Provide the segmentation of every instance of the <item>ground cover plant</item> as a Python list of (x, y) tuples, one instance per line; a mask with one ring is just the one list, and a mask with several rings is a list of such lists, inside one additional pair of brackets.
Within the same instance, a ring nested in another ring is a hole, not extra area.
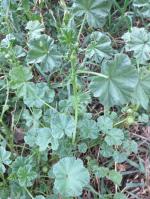
[(0, 7), (0, 141), (0, 199), (113, 199), (150, 199), (150, 162), (149, 158), (150, 148), (149, 106), (150, 92), (150, 34), (149, 30), (150, 14), (150, 0), (127, 0), (121, 1), (111, 0), (0, 0)]

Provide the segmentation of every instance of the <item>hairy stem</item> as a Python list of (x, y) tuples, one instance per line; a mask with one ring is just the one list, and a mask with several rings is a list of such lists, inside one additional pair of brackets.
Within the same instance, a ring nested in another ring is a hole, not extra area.
[(72, 141), (73, 145), (75, 142), (77, 129), (78, 115), (78, 104), (77, 89), (77, 77), (76, 68), (77, 62), (76, 64), (77, 58), (76, 56), (73, 51), (73, 54), (71, 56), (71, 60), (72, 76), (72, 84), (73, 88), (74, 102), (75, 119), (75, 130), (73, 134)]
[[(76, 50), (73, 49), (72, 52), (70, 59), (71, 61), (72, 78), (73, 93), (74, 97), (74, 103), (75, 119), (75, 130), (73, 134), (72, 141), (73, 145), (75, 143), (77, 131), (78, 114), (78, 98), (77, 83), (77, 58), (78, 60)], [(80, 37), (81, 33), (82, 33), (86, 18), (86, 16), (85, 14), (79, 31), (77, 38), (77, 40), (78, 46), (80, 43)]]

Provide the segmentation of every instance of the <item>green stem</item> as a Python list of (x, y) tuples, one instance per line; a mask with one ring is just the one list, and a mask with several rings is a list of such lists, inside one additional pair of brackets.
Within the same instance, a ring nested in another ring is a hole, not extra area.
[(114, 127), (119, 125), (120, 124), (121, 124), (127, 121), (127, 118), (124, 119), (114, 124)]
[(80, 42), (80, 36), (82, 32), (85, 22), (86, 18), (86, 15), (84, 15), (84, 17), (79, 31), (77, 39), (77, 42), (80, 43), (79, 40)]
[(3, 106), (3, 109), (2, 110), (0, 119), (3, 120), (3, 116), (6, 110), (7, 105), (9, 96), (9, 87), (7, 79), (6, 78), (7, 85), (7, 89), (5, 102)]
[(100, 73), (89, 71), (78, 70), (77, 73), (80, 74), (89, 74), (97, 76), (102, 77), (106, 79), (110, 78), (109, 77), (101, 73)]
[[(77, 85), (77, 56), (75, 51), (73, 48), (72, 53), (70, 58), (71, 62), (72, 76), (73, 96), (74, 94), (74, 105), (75, 117), (74, 115), (75, 119), (75, 130), (72, 137), (72, 142), (74, 145), (76, 138), (77, 130), (78, 114), (78, 98), (77, 94), (78, 96)], [(79, 46), (80, 40), (80, 36), (82, 32), (85, 22), (86, 18), (86, 16), (85, 14), (79, 31), (77, 38), (77, 42)]]
[(77, 91), (77, 81), (76, 66), (76, 62), (74, 59), (71, 64), (72, 68), (72, 84), (73, 88), (74, 102), (75, 119), (75, 130), (73, 134), (72, 141), (73, 145), (75, 142), (77, 129), (78, 115), (78, 106)]
[(137, 68), (139, 74), (140, 72), (140, 65), (138, 61), (137, 62)]
[[(0, 123), (4, 129), (5, 130), (5, 134), (6, 136), (10, 136), (11, 135), (11, 131), (10, 133), (9, 129), (4, 122), (0, 119)], [(7, 144), (7, 145), (10, 149), (12, 153), (13, 151), (13, 141), (11, 138), (10, 142), (12, 143), (10, 145), (8, 141)], [(2, 136), (4, 135), (0, 134), (0, 138), (3, 140), (7, 140)], [(10, 139), (10, 137), (8, 138)]]
[[(115, 184), (115, 193), (119, 192), (118, 191), (118, 186), (119, 185)], [(115, 162), (115, 170), (117, 173), (117, 162)], [(117, 149), (116, 145), (115, 148)]]
[(24, 188), (26, 192), (27, 192), (31, 199), (35, 199), (34, 198), (27, 188), (25, 186)]
[(89, 185), (88, 187), (92, 193), (93, 193), (99, 197), (100, 198), (101, 197), (100, 193), (97, 192), (93, 187)]

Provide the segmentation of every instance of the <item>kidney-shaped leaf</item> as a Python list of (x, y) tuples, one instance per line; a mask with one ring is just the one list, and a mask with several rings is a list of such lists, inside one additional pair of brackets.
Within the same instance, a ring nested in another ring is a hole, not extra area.
[(131, 100), (131, 96), (136, 85), (138, 80), (138, 76), (136, 70), (131, 64), (131, 62), (128, 56), (123, 54), (117, 54), (114, 59), (115, 60), (105, 62), (102, 67), (102, 74), (106, 75), (108, 77), (106, 78), (102, 77), (98, 76), (99, 77), (94, 77), (93, 80), (90, 85), (90, 88), (94, 95), (94, 97), (99, 97), (100, 100), (103, 105), (108, 106), (119, 105), (124, 104), (129, 101)]
[(62, 195), (68, 197), (78, 196), (82, 194), (82, 189), (86, 186), (88, 185), (90, 178), (88, 170), (84, 167), (82, 160), (78, 159), (77, 159), (74, 157), (67, 157), (60, 160), (60, 161), (53, 166), (53, 172), (55, 177), (54, 188)]
[(48, 148), (49, 144), (51, 144), (51, 148), (54, 150), (56, 150), (58, 147), (58, 143), (57, 139), (53, 138), (52, 135), (51, 130), (52, 129), (44, 127), (46, 128), (31, 128), (26, 134), (24, 138), (26, 144), (27, 144), (32, 147), (36, 146), (35, 145), (39, 146), (39, 151), (44, 151)]
[(84, 118), (78, 122), (79, 124), (78, 123), (78, 127), (80, 130), (80, 136), (84, 139), (90, 138), (91, 139), (96, 139), (98, 137), (99, 133), (99, 131), (96, 121), (92, 120), (93, 119)]
[(114, 128), (112, 129), (106, 133), (106, 135), (105, 140), (107, 144), (111, 146), (114, 145), (121, 145), (124, 138), (124, 134), (122, 130), (120, 129)]
[(17, 67), (13, 67), (10, 71), (9, 74), (11, 81), (10, 83), (12, 88), (15, 89), (20, 87), (24, 83), (31, 79), (32, 79), (32, 73), (30, 69), (30, 68), (19, 66), (15, 66)]
[(140, 64), (144, 64), (146, 61), (150, 60), (150, 33), (148, 33), (146, 29), (142, 28), (133, 27), (131, 31), (124, 34), (122, 38), (123, 38), (126, 44), (125, 47), (126, 51), (132, 51), (134, 52), (134, 56)]
[(28, 45), (29, 47), (29, 51), (27, 56), (27, 60), (28, 64), (42, 63), (41, 64), (42, 67), (44, 72), (52, 71), (54, 69), (60, 66), (61, 60), (61, 58), (56, 46), (54, 43), (54, 40), (50, 37), (46, 35), (42, 35), (38, 37), (30, 40)]
[(34, 84), (36, 83), (30, 82), (24, 82), (21, 87), (17, 90), (17, 93), (18, 97), (23, 97), (24, 103), (29, 107), (34, 107), (41, 108), (44, 104), (45, 102), (50, 103), (53, 101), (55, 95), (54, 90), (50, 89), (45, 82), (41, 82)]
[(111, 41), (109, 37), (106, 34), (97, 31), (93, 32), (90, 36), (90, 41), (86, 51), (85, 57), (87, 58), (85, 59), (92, 59), (92, 60), (97, 62), (101, 62), (103, 58), (110, 58), (110, 55), (111, 57), (113, 51), (111, 45)]
[(113, 128), (113, 121), (110, 117), (106, 116), (102, 115), (104, 116), (100, 116), (97, 120), (97, 124), (99, 128), (99, 130), (103, 132), (103, 133), (107, 133), (109, 131)]
[(133, 102), (137, 104), (142, 106), (145, 109), (149, 108), (148, 107), (150, 95), (150, 73), (148, 72), (145, 74), (141, 73), (140, 75), (139, 73), (139, 80), (136, 87), (133, 97)]
[(53, 116), (50, 123), (51, 125), (52, 132), (52, 136), (57, 139), (59, 139), (63, 137), (65, 133), (68, 137), (72, 137), (73, 132), (74, 134), (75, 128), (75, 122), (72, 116), (60, 113), (60, 115), (58, 112), (57, 114), (53, 114), (55, 115)]
[(76, 16), (81, 16), (86, 15), (86, 19), (89, 25), (89, 26), (96, 27), (101, 27), (105, 24), (105, 20), (110, 10), (111, 6), (111, 1), (107, 0), (74, 0), (73, 9), (74, 12)]

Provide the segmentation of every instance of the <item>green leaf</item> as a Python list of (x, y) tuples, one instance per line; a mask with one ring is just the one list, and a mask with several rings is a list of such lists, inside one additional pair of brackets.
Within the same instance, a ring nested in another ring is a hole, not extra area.
[(39, 87), (35, 84), (32, 82), (26, 82), (28, 83), (24, 83), (17, 91), (17, 96), (19, 97), (23, 97), (23, 100), (25, 104), (29, 107), (33, 107), (33, 106), (37, 108), (41, 108), (43, 104), (43, 101), (40, 99), (44, 97), (44, 93), (43, 90), (39, 89)]
[(121, 163), (126, 161), (128, 157), (128, 154), (124, 152), (115, 151), (113, 154), (113, 158), (116, 163)]
[(32, 156), (22, 157), (23, 156), (18, 156), (12, 164), (11, 166), (12, 170), (12, 171), (9, 177), (13, 182), (17, 182), (18, 185), (18, 182), (21, 187), (25, 187), (32, 186), (33, 182), (37, 176), (36, 172), (34, 171), (35, 165), (35, 160), (34, 162)]
[(53, 102), (53, 100), (55, 95), (54, 90), (50, 89), (45, 82), (41, 82), (36, 84), (32, 82), (28, 82), (23, 84), (22, 85), (17, 91), (18, 98), (19, 97), (23, 97), (24, 103), (29, 107), (33, 107), (40, 108), (46, 103), (44, 102), (49, 103)]
[(32, 77), (32, 73), (30, 69), (30, 68), (19, 66), (15, 67), (14, 67), (10, 70), (9, 74), (11, 81), (10, 83), (12, 88), (15, 89), (19, 88), (21, 86), (26, 82), (32, 79), (33, 75)]
[(144, 113), (143, 112), (140, 116), (139, 114), (138, 120), (139, 122), (144, 123), (148, 123), (149, 121), (149, 115)]
[(42, 128), (40, 129), (39, 129), (36, 141), (36, 143), (39, 147), (40, 152), (41, 151), (45, 151), (48, 147), (49, 143), (53, 142), (52, 141), (52, 136), (51, 129), (47, 128)]
[(115, 194), (113, 199), (127, 199), (127, 197), (122, 193), (117, 193)]
[(78, 159), (77, 159), (74, 157), (67, 157), (60, 160), (60, 161), (53, 166), (53, 172), (55, 176), (54, 188), (58, 191), (61, 195), (69, 197), (73, 197), (81, 195), (82, 193), (83, 188), (88, 185), (90, 178), (88, 171), (84, 166), (82, 160)]
[(133, 4), (134, 8), (138, 10), (139, 15), (145, 18), (149, 18), (150, 16), (150, 1), (148, 0), (133, 0)]
[(6, 186), (1, 184), (0, 187), (0, 199), (8, 199), (10, 195), (9, 196), (10, 192), (10, 191), (8, 187), (4, 187)]
[(72, 145), (72, 144), (71, 140), (66, 137), (63, 137), (63, 139), (59, 140), (59, 146), (57, 150), (57, 154), (58, 154), (60, 158), (69, 157), (74, 155), (74, 151), (76, 150), (76, 145)]
[(43, 24), (42, 24), (37, 20), (33, 20), (35, 21), (29, 21), (26, 26), (26, 29), (29, 30), (29, 37), (30, 39), (34, 39), (36, 37), (40, 36), (42, 31), (43, 33), (45, 29)]
[[(19, 199), (17, 198), (22, 199), (30, 199), (30, 198), (26, 192), (25, 192), (24, 188), (19, 185), (17, 181), (17, 183), (15, 182), (11, 182), (9, 188), (9, 192), (11, 192), (11, 197), (14, 198)], [(5, 198), (3, 199), (9, 199), (7, 198), (9, 197)], [(10, 197), (10, 194), (9, 195)]]
[(15, 54), (17, 58), (25, 57), (26, 55), (26, 53), (22, 46), (16, 45), (13, 49)]
[(29, 47), (29, 51), (27, 55), (27, 60), (28, 64), (32, 64), (41, 63), (42, 70), (45, 72), (50, 72), (59, 67), (60, 67), (61, 61), (61, 57), (59, 53), (55, 44), (54, 45), (54, 41), (50, 36), (44, 35), (42, 35), (38, 37), (30, 40), (28, 45)]
[(100, 167), (96, 165), (94, 165), (92, 169), (92, 170), (96, 176), (96, 177), (101, 178), (107, 177), (109, 173), (109, 169), (106, 167)]
[(55, 113), (50, 122), (50, 123), (52, 131), (52, 134), (54, 138), (59, 139), (63, 137), (65, 135), (69, 136), (67, 137), (72, 137), (73, 132), (74, 134), (75, 128), (75, 122), (73, 117), (69, 115), (58, 113), (56, 115)]
[(112, 157), (113, 153), (114, 153), (114, 151), (112, 147), (113, 146), (106, 145), (108, 144), (104, 142), (101, 147), (101, 148), (100, 152), (102, 156), (107, 158)]
[(19, 168), (24, 166), (25, 165), (31, 165), (33, 167), (34, 166), (32, 156), (22, 157), (23, 156), (18, 156), (12, 164), (11, 166), (12, 168), (12, 173), (15, 174), (16, 174)]
[(133, 103), (134, 103), (138, 105), (140, 105), (145, 109), (147, 110), (149, 102), (150, 96), (150, 72), (147, 71), (146, 73), (142, 73), (142, 71), (139, 75), (139, 78), (135, 91), (133, 95), (133, 101), (132, 99)]
[(97, 120), (97, 124), (99, 128), (99, 130), (103, 132), (104, 133), (105, 133), (112, 129), (113, 127), (113, 121), (110, 117), (106, 116), (100, 116)]
[(85, 57), (85, 59), (90, 59), (90, 61), (92, 60), (98, 63), (100, 63), (104, 58), (108, 58), (107, 59), (111, 57), (113, 51), (111, 45), (111, 41), (109, 37), (106, 34), (96, 31), (94, 32), (90, 35), (90, 41), (88, 46), (86, 50)]
[(27, 144), (32, 147), (37, 146), (35, 145), (39, 146), (39, 151), (41, 151), (41, 152), (46, 150), (47, 149), (49, 144), (51, 144), (51, 146), (53, 150), (57, 150), (58, 147), (58, 143), (57, 139), (52, 136), (52, 132), (50, 128), (46, 128), (47, 127), (43, 128), (33, 128), (29, 130), (26, 134), (24, 138), (26, 144)]
[(127, 152), (130, 156), (131, 153), (135, 153), (135, 155), (138, 151), (138, 144), (133, 140), (127, 140), (123, 142), (123, 147)]
[(86, 18), (88, 25), (96, 28), (101, 27), (105, 24), (106, 20), (106, 18), (108, 15), (110, 11), (111, 5), (111, 1), (107, 0), (74, 0), (73, 9), (73, 13), (74, 11), (75, 16), (80, 17), (84, 15), (86, 16)]
[(40, 109), (33, 109), (32, 112), (32, 116), (30, 113), (28, 109), (25, 109), (23, 112), (22, 116), (24, 120), (25, 118), (26, 122), (26, 126), (29, 127), (38, 128), (40, 123), (39, 121), (42, 116), (42, 110)]
[(76, 33), (74, 28), (64, 27), (66, 28), (61, 28), (60, 30), (59, 39), (60, 43), (61, 43), (66, 46), (70, 46), (69, 47), (73, 46), (76, 40), (76, 34), (74, 33)]
[(22, 0), (22, 7), (24, 8), (25, 12), (28, 12), (30, 8), (30, 1), (28, 0)]
[(146, 6), (147, 3), (148, 5), (149, 1), (150, 0), (133, 0), (133, 4), (134, 6), (139, 7)]
[(149, 53), (150, 55), (150, 34), (145, 28), (141, 28), (133, 27), (130, 32), (125, 33), (122, 37), (126, 43), (125, 48), (128, 53), (128, 51), (132, 51), (135, 53), (133, 54), (136, 59), (138, 63), (143, 64), (145, 64), (149, 59), (150, 61)]
[(80, 153), (86, 153), (88, 148), (88, 147), (86, 143), (82, 143), (78, 145), (78, 149)]
[(112, 128), (114, 129), (112, 129), (107, 132), (106, 133), (105, 140), (107, 144), (111, 146), (114, 145), (121, 145), (124, 138), (124, 134), (122, 129)]
[(15, 38), (13, 34), (11, 33), (7, 35), (6, 36), (1, 42), (1, 45), (0, 46), (3, 48), (9, 48), (13, 40), (14, 42)]
[(17, 175), (20, 186), (25, 187), (31, 186), (33, 184), (32, 181), (35, 180), (35, 179), (37, 176), (36, 172), (33, 171), (31, 166), (29, 165), (25, 165), (24, 167), (20, 167), (17, 172)]
[(24, 138), (26, 145), (27, 143), (30, 147), (34, 147), (36, 143), (37, 135), (38, 137), (38, 132), (39, 128), (32, 128), (27, 132), (26, 133)]
[(95, 139), (97, 138), (99, 134), (99, 130), (97, 126), (97, 124), (94, 120), (86, 118), (84, 118), (78, 122), (78, 127), (80, 130), (80, 134), (81, 138), (86, 139), (90, 138), (91, 139)]
[(78, 106), (78, 113), (81, 115), (83, 115), (84, 112), (86, 112), (87, 106), (91, 101), (91, 97), (89, 92), (86, 92), (86, 93), (79, 91), (81, 92), (78, 92), (76, 99), (75, 97), (71, 95), (68, 99), (63, 100), (62, 99), (59, 103), (60, 108), (62, 112), (68, 112), (72, 113), (74, 105), (74, 101), (77, 100), (79, 105)]
[(99, 77), (94, 77), (93, 80), (90, 85), (90, 88), (94, 95), (94, 97), (99, 97), (101, 103), (104, 105), (109, 107), (115, 105), (119, 105), (124, 104), (130, 101), (131, 99), (131, 95), (132, 95), (138, 80), (137, 72), (135, 68), (131, 65), (131, 62), (128, 56), (123, 54), (117, 54), (114, 59), (114, 60), (106, 62), (102, 65), (102, 68), (101, 73), (109, 77), (107, 78), (106, 78), (98, 76)]
[(11, 162), (10, 158), (11, 154), (8, 150), (7, 152), (6, 150), (2, 145), (0, 148), (0, 171), (1, 175), (3, 172), (4, 174), (6, 170), (5, 165), (9, 165)]
[(113, 183), (119, 186), (121, 183), (122, 179), (122, 175), (118, 172), (114, 170), (110, 170), (109, 173), (109, 175), (107, 176), (112, 182), (113, 180)]

